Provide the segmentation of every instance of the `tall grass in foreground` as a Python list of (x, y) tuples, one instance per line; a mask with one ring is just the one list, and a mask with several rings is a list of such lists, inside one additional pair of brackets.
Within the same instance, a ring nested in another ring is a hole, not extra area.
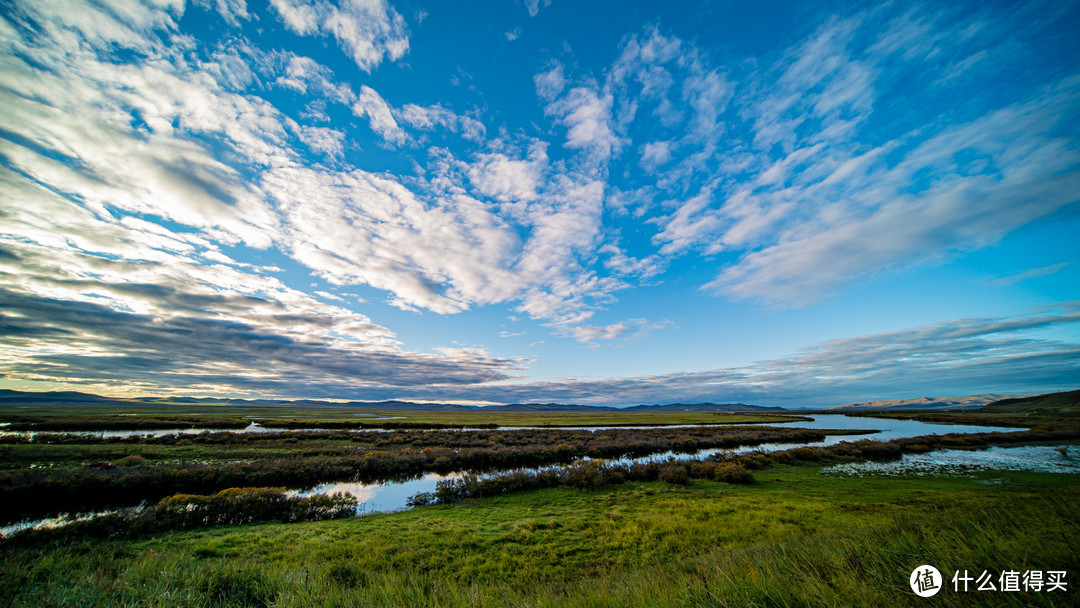
[(175, 533), (139, 540), (99, 541), (0, 549), (0, 604), (16, 606), (329, 606), (494, 606), (569, 607), (644, 606), (967, 606), (1075, 605), (1075, 593), (940, 593), (929, 602), (910, 593), (906, 579), (915, 565), (936, 564), (947, 578), (956, 570), (1063, 569), (1073, 573), (1080, 564), (1075, 544), (1080, 528), (1080, 496), (1074, 476), (1001, 472), (999, 485), (980, 484), (978, 479), (841, 479), (818, 476), (816, 467), (776, 465), (752, 487), (696, 481), (685, 487), (656, 482), (578, 490), (561, 488), (417, 509), (410, 512), (308, 524), (247, 526)]

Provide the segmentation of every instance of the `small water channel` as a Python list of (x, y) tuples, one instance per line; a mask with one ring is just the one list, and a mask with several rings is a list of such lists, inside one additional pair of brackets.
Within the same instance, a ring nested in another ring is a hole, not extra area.
[[(844, 441), (867, 439), (883, 441), (916, 436), (956, 433), (1010, 432), (1022, 429), (1003, 427), (927, 423), (913, 420), (845, 416), (841, 414), (812, 415), (812, 420), (781, 423), (755, 423), (760, 426), (796, 427), (823, 430), (862, 430), (873, 431), (863, 434), (829, 436), (819, 442), (774, 443), (740, 447), (732, 450), (737, 453), (756, 451), (770, 452), (806, 446), (828, 446)], [(983, 451), (943, 450), (920, 455), (908, 454), (898, 463), (865, 463), (883, 468), (896, 464), (897, 475), (913, 466), (930, 470), (940, 464), (942, 471), (948, 471), (950, 466), (966, 466), (961, 461), (965, 458), (981, 459), (982, 466), (1056, 471), (1079, 473), (1080, 467), (1067, 464), (1047, 469), (1047, 462), (1059, 465), (1062, 458), (1080, 458), (1080, 455), (1063, 455), (1051, 447), (1023, 447), (1003, 448), (996, 447)], [(357, 514), (389, 512), (406, 508), (409, 497), (421, 492), (434, 492), (438, 481), (460, 477), (466, 472), (457, 472), (446, 475), (431, 473), (407, 480), (370, 483), (348, 481), (325, 483), (312, 488), (293, 489), (290, 493), (300, 496), (345, 493), (357, 498)], [(719, 450), (712, 448), (689, 453), (665, 452), (642, 457), (621, 459), (614, 462), (629, 464), (673, 459), (682, 460), (705, 458)], [(135, 435), (188, 434), (205, 432), (209, 429), (177, 429), (168, 431), (103, 431), (105, 437), (127, 437)], [(7, 535), (14, 531), (40, 526), (62, 525), (66, 521), (63, 517), (0, 527), (0, 535)], [(254, 424), (245, 429), (231, 432), (282, 432), (286, 430), (262, 427)], [(869, 474), (880, 470), (868, 468), (864, 470), (837, 469), (831, 474)], [(522, 430), (550, 427), (501, 427), (497, 430)], [(594, 431), (610, 427), (576, 427), (567, 430), (583, 430)], [(618, 428), (662, 428), (654, 426)], [(102, 431), (92, 435), (102, 436)]]
[[(738, 453), (757, 451), (771, 452), (806, 446), (828, 446), (844, 441), (867, 439), (883, 441), (925, 435), (957, 433), (1007, 432), (1022, 430), (1009, 427), (939, 424), (908, 420), (846, 416), (841, 414), (814, 415), (810, 421), (796, 421), (784, 423), (758, 423), (757, 425), (807, 428), (822, 430), (867, 430), (872, 432), (864, 434), (828, 436), (821, 442), (773, 443), (739, 447), (731, 451)], [(393, 511), (407, 507), (407, 499), (419, 492), (434, 492), (439, 481), (462, 476), (462, 472), (446, 475), (428, 474), (423, 477), (402, 482), (389, 482), (369, 484), (350, 482), (322, 484), (314, 488), (294, 492), (301, 496), (343, 492), (356, 497), (359, 503), (358, 512), (368, 513)], [(642, 463), (667, 460), (671, 458), (678, 460), (701, 459), (719, 451), (715, 447), (694, 452), (682, 453), (669, 451), (641, 457), (619, 459), (612, 462), (623, 464)], [(606, 427), (578, 427), (578, 430), (596, 431)], [(506, 427), (497, 430), (512, 430)]]

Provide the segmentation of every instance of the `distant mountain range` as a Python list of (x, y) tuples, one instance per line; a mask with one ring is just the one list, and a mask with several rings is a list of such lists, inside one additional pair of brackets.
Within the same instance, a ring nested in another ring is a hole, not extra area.
[(1029, 395), (987, 394), (955, 397), (926, 397), (910, 399), (899, 399), (871, 401), (851, 403), (826, 409), (833, 410), (944, 410), (977, 409), (999, 400), (1021, 398), (1031, 396)]
[[(336, 402), (316, 400), (290, 400), (166, 397), (115, 398), (72, 391), (34, 392), (0, 389), (0, 406), (61, 406), (68, 405), (97, 406), (152, 405), (166, 407), (170, 404), (227, 405), (238, 408), (251, 407), (319, 407), (367, 410), (456, 411), (477, 411), (481, 406), (397, 401), (365, 402)], [(932, 410), (939, 411), (983, 409), (987, 411), (1080, 414), (1080, 390), (1042, 395), (985, 394), (955, 397), (929, 397), (858, 402), (816, 410), (834, 412), (880, 410)], [(638, 405), (622, 407), (548, 403), (534, 403), (482, 406), (486, 410), (509, 412), (594, 413), (598, 410), (674, 412), (774, 412), (799, 411), (775, 406), (770, 407), (739, 403), (688, 403)]]
[[(287, 400), (169, 397), (114, 398), (73, 391), (29, 392), (0, 389), (0, 406), (9, 405), (57, 406), (70, 405), (97, 406), (150, 405), (186, 404), (201, 405), (229, 405), (235, 407), (323, 407), (380, 410), (447, 411), (476, 411), (481, 406), (395, 401), (367, 402), (347, 402), (343, 403), (317, 400)], [(583, 405), (548, 403), (544, 404), (517, 404), (490, 406), (483, 406), (483, 409), (504, 412), (551, 412), (555, 413), (594, 412), (598, 409), (605, 410), (674, 412), (786, 411), (785, 408), (760, 406), (740, 403), (728, 404), (717, 404), (713, 403), (636, 405), (629, 407), (591, 406)]]

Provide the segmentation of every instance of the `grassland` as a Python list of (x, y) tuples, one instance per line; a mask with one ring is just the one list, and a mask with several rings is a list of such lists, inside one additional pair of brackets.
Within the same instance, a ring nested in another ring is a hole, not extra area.
[[(1073, 606), (1077, 592), (943, 592), (928, 601), (913, 595), (907, 585), (913, 567), (935, 564), (948, 580), (954, 571), (1063, 570), (1073, 573), (1080, 569), (1080, 477), (1073, 475), (1020, 472), (983, 472), (972, 477), (848, 478), (820, 475), (821, 466), (838, 458), (888, 459), (943, 447), (976, 447), (999, 441), (1046, 442), (1075, 441), (1077, 426), (1055, 417), (1023, 417), (1022, 424), (1038, 431), (920, 438), (792, 450), (790, 454), (740, 456), (738, 462), (754, 470), (748, 484), (719, 483), (720, 475), (699, 474), (706, 463), (687, 463), (682, 477), (628, 475), (611, 485), (518, 489), (395, 513), (308, 523), (264, 523), (162, 532), (94, 536), (77, 533), (0, 539), (0, 606), (494, 606), (924, 606)], [(523, 462), (561, 462), (581, 456), (718, 445), (742, 433), (800, 432), (794, 429), (709, 427), (641, 430), (619, 428), (593, 433), (565, 430), (451, 432), (437, 430), (382, 433), (290, 433), (272, 436), (220, 434), (181, 438), (113, 439), (39, 435), (40, 443), (9, 437), (0, 447), (0, 482), (8, 507), (74, 488), (71, 499), (98, 496), (101, 489), (130, 490), (132, 497), (167, 496), (178, 483), (215, 490), (240, 485), (270, 485), (284, 474), (317, 477), (377, 465), (381, 474)], [(1007, 426), (1010, 414), (962, 412), (934, 421)], [(268, 519), (298, 519), (295, 506), (283, 503)], [(924, 419), (925, 413), (902, 412), (888, 415)], [(267, 492), (249, 491), (254, 500)]]
[(1017, 413), (1028, 415), (1032, 414), (1061, 416), (1080, 417), (1080, 390), (1001, 400), (987, 405), (980, 411), (987, 412)]
[[(756, 484), (740, 486), (695, 480), (685, 487), (659, 483), (635, 483), (584, 490), (558, 488), (353, 519), (285, 525), (259, 525), (162, 534), (134, 540), (110, 540), (0, 548), (0, 604), (15, 606), (867, 606), (926, 605), (907, 588), (908, 573), (919, 564), (935, 564), (948, 579), (954, 570), (1078, 570), (1080, 490), (1076, 476), (1027, 473), (989, 473), (977, 478), (859, 479), (821, 476), (816, 465), (776, 465), (760, 473)], [(935, 606), (1074, 605), (1075, 593), (953, 593), (950, 588), (932, 599)]]

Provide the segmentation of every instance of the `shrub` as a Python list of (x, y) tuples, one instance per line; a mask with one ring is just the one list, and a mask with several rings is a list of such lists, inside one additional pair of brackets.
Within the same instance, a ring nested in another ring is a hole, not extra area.
[(857, 443), (859, 453), (863, 458), (874, 461), (885, 461), (898, 459), (902, 456), (903, 450), (899, 445), (872, 441), (861, 441)]
[(351, 517), (355, 514), (356, 498), (346, 494), (324, 495), (305, 497), (288, 496), (281, 488), (230, 488), (212, 495), (177, 494), (164, 499), (155, 505), (144, 508), (125, 508), (83, 521), (77, 521), (59, 528), (27, 530), (12, 537), (15, 542), (35, 542), (84, 537), (100, 538), (134, 536), (162, 531), (276, 520), (286, 523)]
[(758, 452), (745, 455), (740, 460), (746, 468), (756, 470), (765, 468), (771, 464), (771, 460), (769, 456), (763, 453)]
[(609, 484), (621, 484), (625, 482), (627, 473), (626, 467), (620, 466), (618, 467), (609, 467), (604, 476), (605, 482)]
[(795, 459), (792, 455), (787, 452), (776, 452), (770, 455), (770, 457), (774, 462), (782, 464), (789, 464), (794, 463)]
[(736, 463), (721, 463), (716, 466), (714, 479), (720, 482), (738, 484), (749, 484), (754, 482), (753, 474), (746, 468), (740, 464)]
[(146, 463), (146, 459), (139, 455), (128, 455), (115, 461), (114, 465), (121, 467), (127, 467), (140, 466)]
[(437, 500), (435, 494), (430, 492), (420, 492), (408, 498), (406, 504), (411, 507), (428, 505), (433, 503)]
[(585, 461), (566, 466), (563, 470), (563, 476), (565, 485), (577, 488), (586, 488), (599, 486), (605, 483), (603, 472), (604, 467), (602, 462), (597, 461)]
[(630, 466), (629, 475), (629, 479), (636, 481), (656, 481), (658, 477), (659, 467), (654, 463), (644, 464), (646, 463), (635, 463)]
[(667, 464), (660, 468), (658, 479), (674, 485), (686, 485), (689, 481), (689, 472), (685, 466), (672, 464)]
[(690, 470), (689, 468), (690, 477), (694, 479), (712, 479), (715, 475), (716, 462), (707, 461), (691, 461), (689, 464)]
[(800, 448), (795, 448), (787, 451), (794, 459), (802, 461), (819, 461), (824, 457), (825, 453), (821, 448), (813, 447), (804, 447)]
[(289, 497), (282, 488), (230, 488), (211, 495), (178, 494), (164, 499), (147, 511), (153, 517), (158, 525), (166, 529), (178, 529), (233, 524), (244, 524), (259, 521), (278, 520), (284, 522), (309, 521), (338, 518), (352, 515), (356, 504), (355, 498), (342, 494), (301, 497)]

